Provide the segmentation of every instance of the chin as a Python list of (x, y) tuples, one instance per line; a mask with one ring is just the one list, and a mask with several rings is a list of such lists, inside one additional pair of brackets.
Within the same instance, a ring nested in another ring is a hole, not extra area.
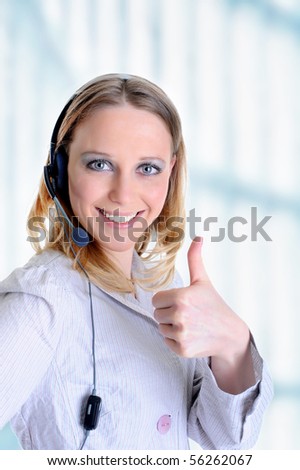
[(105, 251), (107, 250), (111, 252), (122, 253), (134, 250), (135, 244), (134, 242), (130, 240), (122, 241), (118, 241), (114, 240), (114, 241), (105, 242), (102, 240), (97, 240), (97, 244)]

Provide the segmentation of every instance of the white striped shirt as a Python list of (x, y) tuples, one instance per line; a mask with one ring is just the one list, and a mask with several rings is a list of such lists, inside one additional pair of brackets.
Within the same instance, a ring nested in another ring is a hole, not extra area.
[[(95, 325), (97, 393), (103, 399), (98, 428), (88, 436), (84, 449), (189, 449), (189, 437), (206, 449), (243, 449), (253, 447), (258, 437), (264, 412), (271, 400), (273, 392), (271, 378), (254, 345), (251, 350), (258, 384), (238, 395), (232, 395), (219, 390), (206, 359), (190, 359), (179, 357), (165, 345), (153, 315), (152, 293), (137, 289), (137, 297), (106, 292), (92, 285)], [(16, 269), (0, 286), (0, 428), (10, 421), (23, 449), (79, 449), (84, 439), (83, 419), (87, 397), (91, 394), (93, 379), (92, 348), (92, 332), (87, 279), (72, 268), (72, 261), (60, 253), (50, 250), (33, 257), (24, 267)], [(177, 276), (170, 288), (181, 286)]]

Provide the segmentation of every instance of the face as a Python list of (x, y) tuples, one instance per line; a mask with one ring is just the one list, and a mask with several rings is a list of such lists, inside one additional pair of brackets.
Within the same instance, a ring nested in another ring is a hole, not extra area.
[(96, 111), (76, 128), (70, 148), (68, 169), (70, 202), (74, 213), (79, 219), (82, 225), (104, 249), (119, 256), (123, 252), (133, 252), (134, 245), (143, 232), (159, 215), (163, 207), (167, 194), (170, 175), (176, 158), (172, 153), (172, 141), (170, 133), (162, 119), (152, 113), (126, 104), (118, 106), (109, 106)]

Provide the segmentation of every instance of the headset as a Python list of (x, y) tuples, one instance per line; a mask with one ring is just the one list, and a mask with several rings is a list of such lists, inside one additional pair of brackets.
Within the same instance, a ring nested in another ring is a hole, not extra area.
[[(61, 112), (55, 124), (51, 139), (50, 148), (50, 161), (44, 168), (44, 181), (49, 194), (53, 200), (60, 218), (67, 222), (71, 230), (71, 237), (74, 243), (80, 248), (88, 245), (91, 241), (87, 232), (81, 227), (75, 227), (63, 208), (58, 196), (65, 202), (69, 202), (67, 164), (68, 166), (68, 156), (63, 146), (56, 149), (59, 131), (66, 114), (78, 93), (77, 91), (69, 100)], [(95, 348), (95, 335), (94, 322), (93, 305), (91, 289), (91, 283), (87, 273), (80, 261), (75, 259), (87, 278), (90, 304), (90, 311), (92, 327), (92, 347), (93, 369), (93, 385), (92, 392), (87, 401), (86, 406), (83, 426), (85, 430), (85, 437), (80, 448), (81, 451), (85, 444), (90, 431), (95, 429), (98, 425), (102, 402), (101, 398), (96, 395), (96, 371)], [(66, 229), (65, 234), (70, 244), (71, 251), (76, 259), (76, 253), (72, 245)]]
[(67, 222), (71, 229), (71, 236), (73, 241), (77, 246), (82, 247), (86, 246), (91, 241), (88, 234), (82, 227), (75, 227), (66, 213), (57, 197), (57, 191), (65, 202), (69, 201), (67, 165), (68, 165), (68, 156), (63, 146), (61, 146), (56, 150), (58, 135), (61, 125), (67, 113), (77, 94), (74, 94), (67, 103), (59, 115), (52, 134), (50, 146), (50, 162), (44, 168), (44, 178), (45, 184), (50, 195), (59, 211)]

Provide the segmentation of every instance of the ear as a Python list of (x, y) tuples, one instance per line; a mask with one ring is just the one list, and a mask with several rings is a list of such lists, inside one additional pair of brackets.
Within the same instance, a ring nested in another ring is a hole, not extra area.
[(170, 175), (171, 173), (173, 168), (176, 162), (177, 158), (176, 154), (173, 154), (171, 158), (170, 167)]

